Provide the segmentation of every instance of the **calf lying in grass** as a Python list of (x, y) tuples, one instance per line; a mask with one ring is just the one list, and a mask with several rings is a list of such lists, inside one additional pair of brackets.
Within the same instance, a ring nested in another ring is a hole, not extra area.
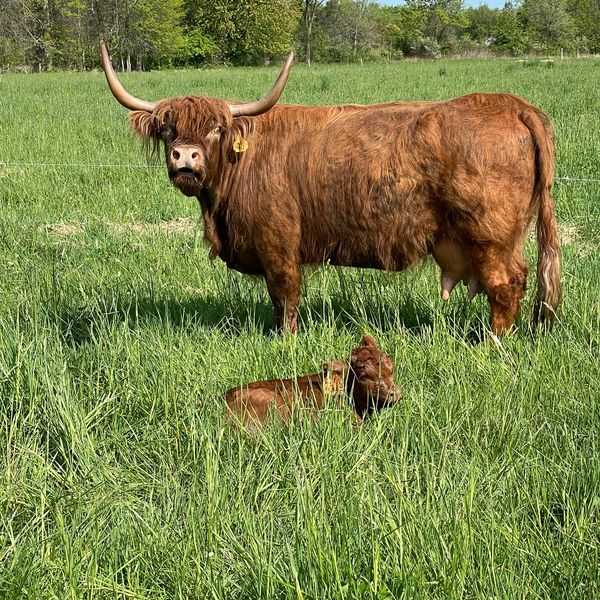
[(336, 360), (325, 364), (321, 372), (292, 379), (277, 379), (254, 382), (226, 391), (227, 413), (229, 419), (246, 427), (259, 427), (264, 425), (270, 413), (274, 413), (285, 422), (289, 421), (293, 411), (299, 408), (306, 409), (309, 415), (314, 418), (317, 412), (323, 408), (325, 397), (339, 396), (345, 393), (359, 420), (374, 411), (389, 405), (401, 398), (402, 392), (394, 383), (392, 375), (393, 366), (390, 357), (379, 349), (374, 339), (370, 336), (364, 336), (361, 345), (352, 351), (350, 362)]

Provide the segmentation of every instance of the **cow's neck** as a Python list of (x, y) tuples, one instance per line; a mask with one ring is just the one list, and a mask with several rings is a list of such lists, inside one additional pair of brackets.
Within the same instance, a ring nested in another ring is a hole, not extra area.
[(229, 257), (223, 256), (223, 250), (227, 255), (228, 236), (223, 227), (223, 223), (226, 219), (226, 215), (229, 199), (239, 166), (239, 160), (234, 163), (223, 160), (217, 171), (218, 175), (203, 190), (198, 197), (204, 222), (204, 238), (210, 247), (210, 259), (220, 256), (227, 261)]
[(232, 251), (231, 236), (236, 234), (227, 223), (228, 219), (227, 213), (231, 200), (238, 192), (240, 175), (248, 158), (245, 152), (237, 152), (232, 145), (237, 138), (251, 141), (251, 137), (255, 130), (255, 124), (251, 118), (239, 118), (227, 137), (223, 142), (216, 167), (212, 172), (216, 174), (211, 179), (198, 197), (204, 222), (204, 238), (210, 247), (210, 258), (221, 257), (229, 265), (232, 260)]
[(219, 198), (213, 194), (209, 188), (204, 188), (198, 197), (204, 223), (204, 238), (210, 248), (210, 258), (213, 259), (220, 255), (222, 248), (222, 242), (219, 236), (216, 224), (216, 213), (219, 207)]

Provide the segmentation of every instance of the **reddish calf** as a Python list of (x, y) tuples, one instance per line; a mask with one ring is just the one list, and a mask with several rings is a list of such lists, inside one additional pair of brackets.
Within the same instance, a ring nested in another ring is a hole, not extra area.
[(336, 360), (329, 363), (325, 363), (321, 372), (290, 379), (275, 379), (250, 383), (227, 391), (226, 396), (228, 418), (248, 428), (257, 427), (264, 425), (270, 413), (274, 413), (287, 423), (295, 409), (306, 409), (313, 418), (324, 406), (326, 397), (339, 395), (345, 392), (359, 419), (398, 400), (402, 395), (400, 388), (395, 385), (392, 376), (393, 366), (390, 357), (379, 349), (374, 339), (370, 336), (364, 336), (361, 345), (352, 351), (350, 362)]

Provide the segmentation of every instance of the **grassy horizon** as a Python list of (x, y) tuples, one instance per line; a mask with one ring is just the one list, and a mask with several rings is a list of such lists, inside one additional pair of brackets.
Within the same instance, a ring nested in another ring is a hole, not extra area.
[[(487, 302), (479, 297), (469, 304), (461, 287), (446, 305), (439, 300), (439, 270), (430, 262), (400, 274), (324, 267), (305, 270), (299, 335), (271, 335), (272, 310), (264, 282), (227, 270), (221, 261), (209, 262), (197, 203), (171, 188), (164, 166), (147, 165), (140, 144), (127, 130), (126, 111), (113, 100), (100, 73), (0, 75), (0, 421), (0, 598), (373, 598), (595, 598), (600, 596), (600, 465), (598, 460), (600, 375), (600, 107), (598, 60), (539, 62), (444, 60), (356, 66), (294, 66), (282, 101), (312, 104), (448, 98), (474, 90), (515, 92), (544, 109), (555, 121), (559, 176), (591, 181), (557, 181), (554, 190), (561, 237), (564, 299), (556, 328), (548, 335), (529, 330), (534, 283), (531, 279), (516, 333), (497, 345), (489, 343)], [(367, 331), (392, 358), (405, 399), (354, 431), (346, 411), (328, 409), (317, 424), (301, 419), (287, 428), (274, 424), (253, 438), (230, 428), (225, 421), (223, 395), (229, 387), (253, 380), (313, 372), (327, 358), (346, 358)], [(150, 99), (193, 92), (222, 97), (255, 99), (271, 87), (278, 68), (124, 74), (123, 81), (133, 94)], [(535, 245), (527, 242), (528, 264), (535, 264)]]

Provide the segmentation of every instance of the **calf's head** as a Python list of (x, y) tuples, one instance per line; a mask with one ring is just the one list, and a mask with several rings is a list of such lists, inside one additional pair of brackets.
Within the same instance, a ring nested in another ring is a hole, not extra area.
[(117, 100), (131, 111), (130, 118), (133, 129), (156, 150), (163, 143), (170, 181), (187, 196), (198, 196), (204, 187), (208, 187), (219, 170), (222, 154), (233, 148), (236, 140), (233, 124), (236, 117), (249, 117), (259, 115), (267, 111), (277, 102), (286, 84), (294, 54), (290, 54), (274, 86), (266, 96), (258, 101), (246, 103), (233, 103), (202, 96), (189, 96), (152, 102), (141, 100), (128, 93), (119, 81), (113, 69), (105, 45), (101, 43), (100, 48), (103, 67), (110, 89)]
[(350, 363), (334, 361), (323, 366), (327, 376), (346, 380), (346, 387), (352, 399), (356, 412), (360, 414), (366, 414), (372, 411), (391, 405), (402, 397), (402, 391), (393, 381), (393, 365), (390, 357), (379, 348), (373, 337), (367, 335), (362, 338), (361, 345), (354, 349), (351, 354)]

